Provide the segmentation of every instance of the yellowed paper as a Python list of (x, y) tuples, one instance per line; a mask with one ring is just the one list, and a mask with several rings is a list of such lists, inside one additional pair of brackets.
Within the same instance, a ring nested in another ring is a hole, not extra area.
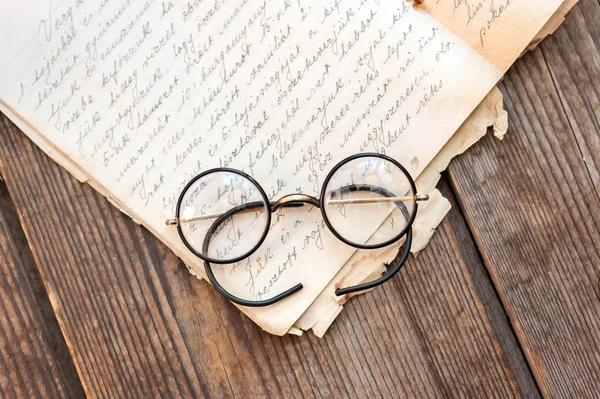
[[(449, 211), (451, 205), (437, 190), (433, 191), (440, 179), (440, 173), (446, 169), (453, 158), (458, 155), (463, 153), (485, 135), (489, 127), (493, 128), (494, 134), (498, 137), (503, 137), (507, 129), (506, 121), (507, 115), (503, 107), (502, 95), (498, 88), (494, 88), (438, 154), (416, 181), (420, 191), (427, 192), (432, 192), (431, 201), (425, 204), (419, 211), (414, 227), (414, 234), (412, 252), (416, 253), (423, 249), (431, 238), (435, 230)], [(384, 263), (392, 260), (398, 252), (398, 246), (374, 252), (365, 252), (357, 251), (315, 301), (295, 324), (295, 329), (306, 330), (312, 329), (317, 336), (322, 337), (334, 320), (340, 313), (349, 298), (339, 298), (334, 295), (335, 288), (339, 285), (355, 285), (379, 277), (385, 269)]]
[[(502, 105), (502, 96), (498, 89), (494, 89), (466, 121), (440, 153), (425, 170), (418, 180), (419, 188), (424, 191), (423, 183), (436, 185), (439, 178), (439, 172), (446, 169), (451, 158), (462, 153), (480, 139), (485, 133), (489, 127), (493, 127), (494, 135), (501, 140), (508, 130), (508, 115)], [(310, 329), (321, 338), (335, 319), (341, 312), (344, 304), (349, 298), (341, 300), (333, 295), (333, 284), (330, 284), (297, 322), (293, 329), (297, 334), (298, 328)], [(395, 251), (389, 250), (366, 259), (356, 265), (356, 254), (343, 267), (333, 281), (339, 281), (343, 277), (349, 285), (359, 284), (377, 278), (385, 269), (380, 266), (394, 257)], [(426, 208), (420, 210), (415, 226), (415, 231), (413, 243), (413, 253), (417, 253), (425, 247), (439, 223), (446, 215), (448, 207), (438, 203), (435, 207), (428, 204)], [(532, 50), (546, 37), (554, 32), (564, 20), (567, 14), (579, 0), (570, 0), (565, 2), (530, 43), (527, 50)], [(349, 277), (355, 268), (366, 268), (373, 273), (372, 278), (363, 279), (363, 275), (353, 278)], [(427, 222), (420, 222), (423, 218)]]
[(536, 48), (539, 43), (545, 38), (550, 35), (553, 34), (564, 21), (567, 14), (578, 2), (580, 0), (566, 0), (542, 29), (531, 42), (528, 47), (526, 51), (530, 51)]
[(424, 1), (422, 7), (461, 38), (485, 58), (504, 71), (515, 61), (514, 52), (515, 48), (525, 49), (561, 6), (565, 0), (520, 0), (481, 0), (477, 2), (461, 1), (430, 1)]
[[(471, 30), (458, 30), (461, 9), (447, 12), (437, 8), (430, 10), (443, 24), (426, 12), (395, 1), (291, 2), (232, 1), (211, 3), (98, 1), (38, 4), (27, 1), (11, 4), (0, 13), (0, 48), (6, 57), (1, 62), (0, 100), (13, 117), (26, 121), (53, 148), (55, 156), (74, 161), (84, 178), (159, 237), (200, 274), (203, 265), (184, 248), (175, 232), (164, 225), (164, 219), (173, 216), (175, 201), (184, 184), (199, 171), (216, 166), (233, 166), (251, 173), (273, 197), (298, 190), (314, 194), (328, 169), (343, 157), (361, 151), (384, 151), (404, 163), (415, 177), (419, 175), (527, 44), (514, 41), (511, 48), (489, 51), (512, 21), (530, 23), (519, 27), (520, 37), (530, 40), (561, 3), (552, 1), (511, 3), (488, 27), (485, 51), (478, 50)], [(287, 332), (354, 252), (326, 233), (316, 212), (302, 215), (302, 227), (292, 230), (297, 214), (281, 216), (277, 228), (295, 232), (282, 246), (281, 232), (273, 233), (256, 254), (256, 259), (268, 259), (277, 277), (275, 290), (302, 281), (305, 288), (288, 300), (267, 308), (242, 310), (274, 335)], [(223, 269), (221, 277), (240, 289), (239, 295), (268, 295), (274, 283), (272, 271), (259, 274), (260, 262), (252, 261), (245, 276)], [(317, 237), (301, 250), (306, 237)]]

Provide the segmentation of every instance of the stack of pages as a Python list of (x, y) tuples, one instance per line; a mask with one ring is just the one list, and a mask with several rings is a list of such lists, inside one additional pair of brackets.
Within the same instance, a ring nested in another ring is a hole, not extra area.
[[(0, 14), (0, 109), (44, 151), (83, 182), (89, 183), (138, 223), (144, 225), (182, 258), (194, 274), (204, 278), (204, 265), (182, 243), (175, 230), (165, 226), (165, 219), (172, 218), (181, 189), (198, 173), (214, 167), (231, 167), (250, 173), (265, 189), (271, 200), (298, 191), (317, 196), (326, 173), (343, 158), (361, 152), (382, 152), (400, 161), (416, 180), (420, 193), (431, 193), (431, 200), (420, 209), (414, 228), (413, 252), (423, 248), (451, 206), (435, 189), (440, 173), (453, 157), (472, 145), (492, 125), (499, 136), (506, 132), (507, 120), (496, 85), (510, 66), (530, 45), (554, 30), (575, 1), (558, 0), (405, 1), (401, 0), (49, 0), (24, 0), (4, 6)], [(317, 212), (303, 213), (302, 224), (284, 211), (279, 217), (277, 229), (289, 226), (285, 241), (274, 231), (248, 262), (248, 295), (288, 288), (302, 281), (304, 289), (278, 304), (261, 308), (239, 308), (267, 332), (280, 335), (311, 329), (321, 337), (339, 313), (347, 298), (334, 296), (335, 286), (349, 286), (381, 276), (385, 262), (395, 258), (398, 246), (373, 252), (358, 251), (334, 239), (324, 228)]]

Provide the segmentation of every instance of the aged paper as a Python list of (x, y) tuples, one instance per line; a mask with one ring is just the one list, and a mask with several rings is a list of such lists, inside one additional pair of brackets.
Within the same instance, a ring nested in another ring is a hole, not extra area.
[[(304, 331), (310, 329), (321, 338), (343, 309), (343, 304), (348, 301), (349, 297), (339, 298), (333, 295), (335, 284), (341, 280), (350, 285), (362, 283), (379, 277), (385, 270), (383, 263), (395, 257), (395, 251), (391, 249), (366, 257), (359, 258), (357, 253), (348, 261), (332, 281), (307, 310), (288, 333), (299, 335)], [(428, 166), (417, 180), (420, 190), (427, 192), (427, 185), (434, 188), (440, 177), (439, 172), (446, 169), (451, 159), (467, 150), (484, 135), (489, 127), (493, 128), (494, 135), (501, 140), (508, 130), (508, 115), (502, 106), (502, 95), (496, 87), (483, 101)], [(435, 200), (421, 209), (416, 219), (412, 252), (416, 254), (425, 247), (439, 223), (446, 215), (449, 209), (447, 202)], [(531, 51), (546, 37), (554, 33), (564, 20), (567, 14), (579, 0), (570, 0), (565, 2), (530, 43), (526, 51)], [(364, 278), (364, 274), (370, 274), (368, 278)], [(364, 271), (357, 275), (358, 270)]]
[(530, 43), (526, 51), (530, 51), (534, 49), (543, 39), (552, 34), (557, 30), (559, 26), (563, 23), (568, 12), (577, 4), (579, 0), (566, 0), (542, 29), (535, 37)]
[[(81, 182), (84, 183), (89, 181), (89, 176), (72, 160), (54, 148), (52, 144), (44, 140), (37, 129), (33, 128), (24, 121), (18, 118), (2, 103), (0, 103), (0, 111), (4, 113), (41, 148), (53, 159), (60, 165), (66, 169), (76, 178)], [(538, 33), (530, 43), (525, 51), (532, 51), (545, 38), (555, 32), (564, 21), (567, 14), (580, 0), (566, 0), (559, 8), (551, 18)], [(122, 206), (116, 205), (123, 211)], [(106, 192), (102, 195), (109, 196)], [(103, 189), (99, 186), (98, 189)]]
[[(29, 0), (11, 4), (2, 11), (0, 48), (6, 56), (1, 62), (0, 98), (13, 118), (26, 122), (59, 156), (77, 163), (86, 179), (175, 250), (192, 267), (202, 273), (202, 266), (181, 244), (176, 234), (164, 226), (164, 219), (172, 216), (174, 203), (184, 183), (199, 171), (215, 166), (233, 166), (253, 174), (273, 197), (299, 190), (315, 194), (326, 170), (345, 155), (370, 150), (388, 153), (410, 167), (412, 175), (418, 176), (528, 43), (518, 40), (502, 46), (499, 40), (513, 21), (519, 21), (520, 38), (530, 40), (562, 2), (555, 1), (523, 2), (490, 9), (470, 23), (486, 29), (485, 41), (478, 49), (473, 29), (459, 29), (466, 9), (437, 6), (421, 10), (396, 1), (276, 2), (244, 1), (191, 2), (66, 0), (60, 3), (48, 1), (45, 7)], [(243, 310), (270, 333), (285, 334), (355, 251), (338, 243), (324, 230), (316, 212), (302, 215), (302, 224), (281, 244), (281, 231), (290, 231), (298, 215), (280, 215), (271, 235), (255, 258), (268, 260), (275, 274), (254, 261), (245, 267), (247, 274), (232, 276), (232, 282), (246, 281), (239, 295), (269, 295), (272, 288), (285, 288), (301, 280), (306, 288), (288, 300), (268, 308)], [(223, 268), (223, 278), (233, 274)]]
[[(432, 193), (430, 202), (426, 203), (419, 211), (414, 227), (414, 235), (412, 251), (415, 254), (422, 250), (431, 238), (436, 228), (441, 222), (450, 209), (450, 203), (435, 188), (441, 177), (440, 173), (446, 169), (453, 158), (465, 151), (486, 134), (487, 130), (491, 127), (496, 137), (503, 137), (507, 130), (507, 114), (503, 107), (502, 95), (499, 89), (494, 88), (432, 161), (416, 181), (420, 191)], [(299, 333), (303, 330), (311, 329), (317, 336), (322, 337), (343, 308), (343, 304), (348, 301), (350, 297), (337, 297), (333, 294), (338, 284), (353, 285), (379, 277), (385, 269), (384, 262), (389, 262), (395, 257), (398, 251), (398, 245), (393, 247), (375, 252), (356, 252), (314, 302), (295, 324), (295, 328), (290, 333)]]
[[(395, 251), (391, 249), (368, 257), (358, 259), (358, 252), (348, 261), (332, 281), (307, 310), (288, 333), (298, 335), (310, 329), (318, 336), (322, 337), (338, 315), (342, 312), (343, 306), (350, 298), (339, 298), (333, 295), (335, 284), (343, 279), (347, 284), (352, 285), (378, 278), (385, 268), (381, 265), (395, 256)], [(451, 159), (467, 150), (484, 135), (489, 127), (493, 128), (494, 135), (501, 140), (508, 130), (508, 116), (502, 105), (502, 96), (499, 90), (494, 88), (428, 166), (417, 180), (420, 190), (427, 192), (426, 184), (434, 188), (440, 177), (439, 172), (446, 169)], [(434, 201), (420, 210), (415, 226), (413, 246), (412, 252), (416, 254), (425, 247), (439, 223), (446, 215), (449, 209), (446, 201)], [(531, 51), (546, 37), (554, 33), (564, 20), (567, 14), (579, 0), (568, 0), (563, 4), (529, 44), (527, 51)], [(356, 270), (365, 271), (356, 275)], [(370, 274), (368, 278), (364, 278), (364, 274)]]
[[(486, 125), (493, 126), (494, 134), (501, 139), (506, 132), (506, 113), (501, 110), (499, 99), (499, 92), (495, 88), (465, 122), (441, 152), (425, 170), (418, 180), (419, 185), (423, 189), (422, 182), (431, 179), (437, 182), (439, 171), (445, 168), (446, 161), (436, 161), (443, 158), (441, 154), (458, 154), (462, 152), (480, 138), (487, 129)], [(338, 298), (333, 295), (332, 283), (330, 283), (296, 323), (288, 333), (301, 334), (303, 329), (307, 330), (311, 328), (318, 336), (323, 336), (327, 329), (342, 310), (344, 304), (349, 298)], [(394, 256), (396, 250), (390, 250), (388, 254), (376, 254), (357, 263), (357, 253), (348, 261), (336, 276), (334, 281), (339, 281), (343, 275), (347, 284), (352, 285), (376, 278), (384, 271), (383, 262)], [(440, 221), (446, 214), (449, 207), (447, 201), (438, 201), (432, 207), (433, 201), (420, 209), (415, 225), (413, 248), (413, 253), (420, 251), (426, 244)], [(529, 45), (528, 50), (532, 49), (548, 35), (553, 33), (564, 20), (566, 13), (576, 4), (576, 0), (565, 2)], [(41, 139), (37, 143), (41, 148), (82, 182), (88, 181), (86, 177), (70, 159), (62, 157)], [(373, 274), (365, 280), (362, 276), (351, 278), (348, 272), (364, 268)], [(38, 138), (37, 130), (31, 128), (15, 118), (11, 118), (20, 125), (22, 130), (28, 129), (28, 135), (33, 138)], [(455, 148), (450, 142), (458, 144)]]

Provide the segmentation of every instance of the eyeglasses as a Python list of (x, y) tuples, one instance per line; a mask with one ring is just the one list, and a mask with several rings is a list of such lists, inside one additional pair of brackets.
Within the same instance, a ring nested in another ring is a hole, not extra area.
[(191, 180), (182, 191), (177, 204), (175, 219), (166, 220), (167, 225), (176, 226), (180, 237), (187, 248), (204, 262), (206, 273), (212, 285), (230, 301), (243, 306), (256, 307), (272, 305), (304, 288), (302, 282), (268, 299), (251, 300), (239, 297), (226, 290), (216, 277), (212, 265), (235, 264), (253, 255), (264, 242), (270, 230), (272, 214), (284, 208), (294, 208), (308, 205), (319, 208), (324, 222), (333, 235), (342, 242), (357, 249), (379, 249), (393, 244), (405, 237), (405, 241), (396, 258), (382, 277), (370, 282), (336, 290), (335, 294), (339, 296), (376, 287), (386, 282), (400, 270), (408, 258), (412, 242), (412, 225), (416, 216), (419, 202), (428, 200), (430, 196), (417, 194), (415, 182), (405, 168), (390, 156), (374, 153), (362, 153), (348, 157), (336, 165), (324, 180), (319, 198), (304, 194), (292, 194), (284, 196), (276, 201), (270, 201), (265, 191), (254, 178), (239, 170), (228, 168), (218, 168), (205, 171)]

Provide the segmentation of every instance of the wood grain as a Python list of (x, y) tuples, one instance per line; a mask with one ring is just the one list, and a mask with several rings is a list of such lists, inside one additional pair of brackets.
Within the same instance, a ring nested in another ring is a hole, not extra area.
[(9, 234), (2, 207), (0, 205), (0, 299), (0, 352), (0, 398), (65, 397), (68, 393), (56, 360), (49, 345), (40, 313), (36, 305), (16, 248)]
[(586, 0), (572, 12), (562, 28), (542, 48), (542, 52), (556, 89), (558, 98), (566, 116), (597, 193), (600, 197), (600, 23), (600, 2), (592, 0)]
[[(416, 259), (411, 260), (403, 273), (381, 289), (351, 302), (323, 340), (310, 335), (280, 338), (267, 335), (204, 282), (192, 277), (174, 255), (146, 230), (134, 224), (89, 187), (75, 182), (3, 117), (0, 132), (0, 166), (17, 207), (34, 256), (62, 328), (86, 393), (92, 397), (149, 397), (164, 396), (227, 397), (409, 397), (488, 396), (506, 397), (537, 396), (537, 390), (517, 346), (505, 320), (489, 310), (500, 307), (492, 294), (480, 299), (478, 279), (474, 280), (473, 269), (483, 269), (460, 214), (453, 210), (453, 222), (445, 221), (429, 248)], [(498, 335), (492, 326), (504, 323), (504, 332)]]
[(558, 32), (538, 49), (518, 62), (507, 75), (501, 87), (510, 117), (509, 133), (503, 142), (487, 137), (450, 166), (451, 181), (473, 234), (543, 394), (549, 397), (597, 398), (600, 394), (600, 204), (598, 170), (600, 163), (600, 101), (600, 38), (599, 31), (600, 3), (595, 0), (582, 0)]

